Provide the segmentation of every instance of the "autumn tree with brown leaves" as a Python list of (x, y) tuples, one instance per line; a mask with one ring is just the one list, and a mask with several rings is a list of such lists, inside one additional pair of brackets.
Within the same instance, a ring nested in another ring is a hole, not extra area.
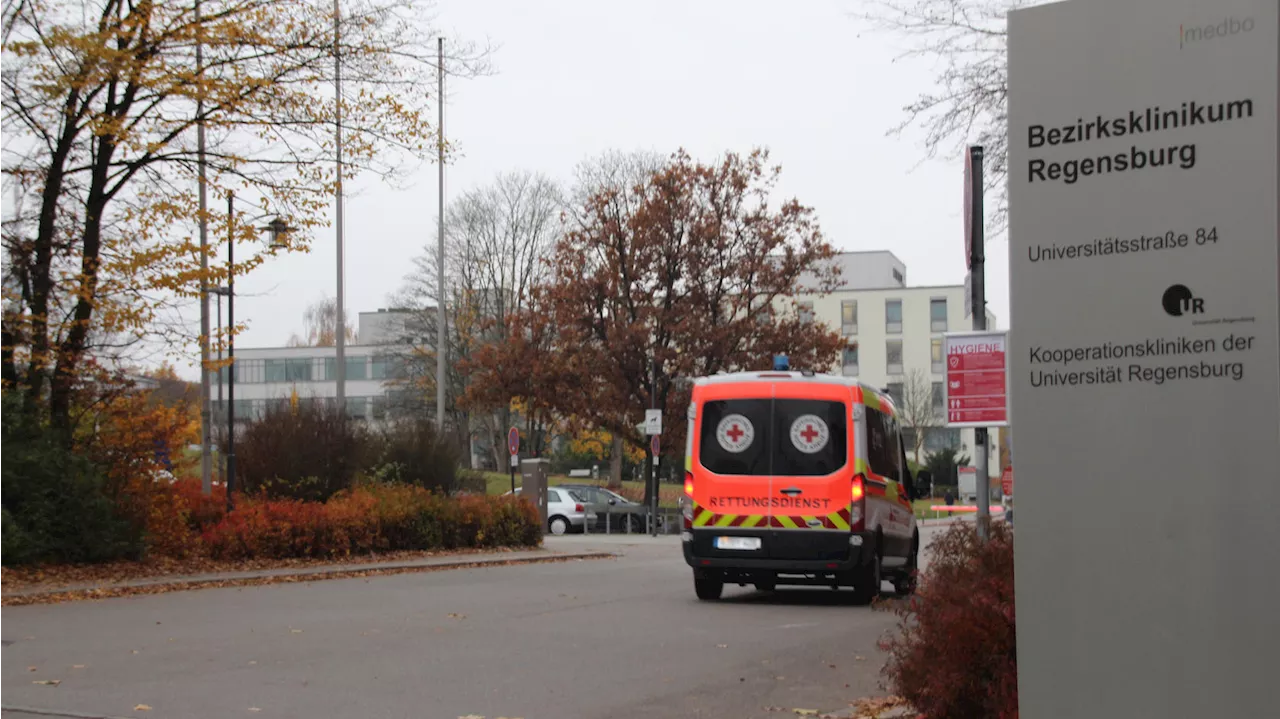
[(632, 186), (607, 186), (587, 195), (551, 257), (549, 281), (534, 293), (535, 301), (520, 322), (523, 335), (509, 347), (483, 358), (487, 376), (508, 391), (530, 391), (548, 408), (580, 425), (600, 427), (633, 446), (650, 444), (637, 427), (650, 405), (663, 409), (665, 446), (682, 448), (691, 378), (720, 372), (768, 368), (773, 354), (787, 353), (796, 368), (826, 369), (834, 362), (842, 343), (838, 333), (800, 319), (789, 299), (802, 279), (817, 293), (835, 290), (838, 280), (831, 247), (821, 235), (812, 210), (791, 199), (778, 204), (773, 196), (779, 170), (769, 166), (767, 152), (757, 150), (746, 156), (730, 153), (711, 164), (699, 163), (682, 151)]
[[(3, 48), (4, 173), (30, 197), (26, 210), (5, 225), (6, 272), (2, 368), (5, 385), (22, 389), (29, 410), (39, 408), (54, 426), (70, 431), (72, 398), (88, 372), (116, 350), (146, 337), (186, 344), (195, 340), (184, 328), (165, 335), (164, 313), (199, 296), (202, 284), (224, 284), (228, 267), (202, 269), (200, 244), (192, 238), (199, 219), (197, 130), (203, 127), (209, 141), (204, 185), (211, 200), (207, 217), (211, 242), (260, 243), (254, 216), (280, 215), (296, 228), (289, 249), (305, 249), (310, 231), (323, 224), (338, 181), (333, 160), (337, 107), (332, 95), (335, 54), (343, 60), (344, 179), (368, 171), (392, 181), (409, 163), (435, 152), (435, 43), (422, 0), (349, 0), (337, 19), (330, 4), (298, 0), (5, 0)], [(449, 59), (453, 75), (478, 69), (464, 50)], [(230, 228), (222, 200), (230, 190), (238, 195), (241, 211)], [(263, 252), (239, 252), (238, 277), (261, 262)]]

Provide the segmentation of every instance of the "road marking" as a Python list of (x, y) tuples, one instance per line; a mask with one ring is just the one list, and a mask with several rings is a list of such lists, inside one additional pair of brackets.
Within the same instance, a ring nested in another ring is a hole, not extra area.
[(818, 626), (818, 623), (814, 622), (809, 622), (805, 623), (801, 623), (787, 624), (781, 625), (776, 628), (780, 629), (792, 629), (805, 628), (809, 627)]

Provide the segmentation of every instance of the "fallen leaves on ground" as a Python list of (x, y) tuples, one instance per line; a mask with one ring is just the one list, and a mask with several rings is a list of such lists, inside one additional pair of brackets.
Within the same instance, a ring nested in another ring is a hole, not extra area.
[(295, 634), (299, 634), (303, 633), (303, 629), (291, 629), (291, 633)]
[[(140, 586), (108, 586), (85, 589), (60, 590), (55, 587), (44, 593), (21, 596), (4, 595), (0, 606), (20, 606), (159, 594), (210, 588), (252, 587), (271, 584), (300, 583), (329, 580), (357, 578), (516, 565), (522, 564), (566, 562), (581, 557), (564, 557), (549, 553), (542, 556), (513, 560), (464, 562), (443, 566), (419, 566), (359, 569), (336, 569), (319, 574), (301, 575), (274, 575), (246, 578), (224, 579), (176, 580), (170, 583), (159, 583)], [(377, 555), (362, 562), (343, 560), (342, 565), (395, 561), (386, 555)], [(611, 554), (599, 553), (598, 559), (614, 558)], [(335, 566), (333, 562), (317, 562), (318, 566)]]
[(460, 620), (462, 619), (466, 619), (466, 615), (458, 613), (448, 613), (448, 617), (452, 619), (456, 619)]
[(58, 679), (52, 679), (48, 680), (35, 680), (31, 683), (38, 685), (43, 685), (58, 686), (62, 680)]
[(134, 707), (134, 711), (144, 712), (151, 711), (152, 707), (148, 705), (144, 704), (139, 704)]
[(337, 564), (350, 565), (399, 561), (446, 556), (533, 551), (533, 548), (467, 548), (452, 550), (407, 550), (346, 557), (236, 560), (216, 560), (205, 557), (178, 559), (163, 557), (150, 557), (144, 561), (119, 561), (88, 565), (60, 565), (37, 567), (4, 567), (0, 572), (6, 592), (48, 588), (54, 589), (71, 585), (89, 584), (103, 586), (135, 580), (229, 572), (241, 572), (273, 569), (308, 568)]
[(891, 710), (904, 708), (909, 705), (903, 698), (894, 696), (876, 697), (860, 699), (852, 705), (855, 719), (875, 719), (882, 714)]
[(253, 712), (261, 712), (261, 709), (257, 707), (249, 707), (246, 711)]

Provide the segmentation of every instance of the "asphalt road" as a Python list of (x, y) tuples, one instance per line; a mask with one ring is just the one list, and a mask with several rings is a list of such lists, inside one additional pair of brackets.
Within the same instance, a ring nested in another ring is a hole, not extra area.
[[(776, 717), (776, 708), (835, 710), (856, 698), (880, 693), (878, 637), (894, 623), (890, 614), (850, 605), (842, 592), (796, 588), (765, 594), (734, 587), (719, 604), (698, 602), (676, 539), (565, 537), (548, 542), (555, 547), (608, 548), (624, 552), (620, 558), (192, 592), (3, 609), (3, 704), (64, 712), (72, 716), (325, 718), (584, 717)], [(5, 717), (35, 716), (6, 710)]]

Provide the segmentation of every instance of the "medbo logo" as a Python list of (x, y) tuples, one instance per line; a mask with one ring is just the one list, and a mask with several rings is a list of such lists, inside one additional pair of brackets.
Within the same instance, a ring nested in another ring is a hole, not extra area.
[(1241, 19), (1232, 17), (1223, 20), (1215, 25), (1193, 26), (1180, 25), (1180, 48), (1195, 42), (1230, 36), (1252, 31), (1255, 27), (1255, 23), (1252, 17)]
[(1190, 289), (1184, 285), (1176, 284), (1166, 289), (1162, 298), (1162, 304), (1165, 311), (1170, 315), (1176, 317), (1182, 316), (1186, 313), (1195, 314), (1202, 314), (1205, 310), (1203, 298), (1196, 298)]

